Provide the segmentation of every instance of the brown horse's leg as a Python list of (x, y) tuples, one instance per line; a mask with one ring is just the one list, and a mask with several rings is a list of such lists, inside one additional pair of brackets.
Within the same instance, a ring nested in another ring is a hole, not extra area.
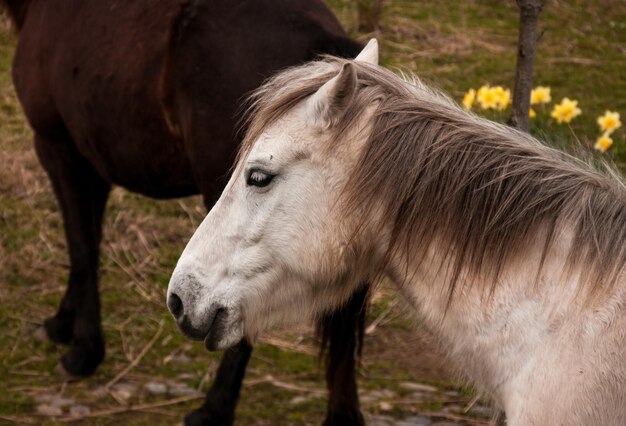
[(363, 285), (342, 308), (328, 315), (320, 321), (321, 333), (324, 344), (328, 344), (328, 360), (326, 377), (329, 396), (327, 414), (323, 426), (360, 426), (365, 424), (359, 405), (356, 377), (357, 365), (356, 361), (360, 354), (364, 329), (368, 290), (368, 285)]
[(53, 139), (36, 136), (35, 145), (40, 160), (49, 176), (62, 212), (70, 260), (70, 270), (68, 287), (56, 314), (45, 321), (44, 327), (48, 337), (55, 342), (70, 344), (70, 348), (61, 358), (62, 367), (72, 375), (86, 376), (92, 373), (104, 358), (104, 342), (100, 321), (100, 308), (97, 281), (98, 277), (99, 245), (101, 237), (102, 218), (110, 189), (110, 185), (99, 177), (89, 162), (79, 155), (68, 135), (61, 135)]
[(189, 413), (185, 418), (185, 425), (190, 426), (229, 426), (233, 424), (235, 410), (245, 372), (246, 367), (252, 352), (252, 346), (244, 340), (238, 344), (225, 352), (217, 371), (215, 379), (211, 388), (208, 392), (204, 404), (200, 408)]

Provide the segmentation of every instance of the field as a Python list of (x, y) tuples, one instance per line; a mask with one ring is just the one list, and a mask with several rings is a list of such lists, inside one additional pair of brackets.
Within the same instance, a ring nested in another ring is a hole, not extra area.
[[(81, 424), (128, 424), (133, 425), (178, 424), (186, 412), (199, 405), (222, 354), (207, 353), (201, 344), (183, 339), (166, 309), (164, 297), (170, 273), (184, 245), (205, 213), (199, 198), (159, 202), (116, 188), (109, 199), (101, 261), (102, 308), (107, 345), (106, 359), (92, 378), (68, 383), (55, 373), (55, 366), (64, 349), (36, 341), (32, 335), (43, 320), (53, 313), (64, 290), (69, 269), (61, 218), (48, 181), (35, 156), (28, 127), (12, 87), (10, 69), (16, 38), (6, 17), (0, 15), (0, 385), (0, 424), (58, 424), (69, 421)], [(382, 64), (391, 68), (413, 72), (460, 100), (466, 90), (486, 83), (513, 87), (517, 34), (517, 8), (514, 1), (478, 0), (450, 0), (442, 3), (423, 0), (386, 0), (380, 30), (369, 35), (356, 31), (356, 8), (352, 0), (329, 0), (329, 4), (354, 37), (364, 41), (375, 35), (381, 43)], [(558, 125), (544, 116), (533, 123), (533, 133), (560, 145), (592, 145), (599, 133), (595, 119), (607, 109), (626, 113), (626, 5), (623, 0), (546, 0), (541, 18), (534, 85), (551, 86), (553, 102), (567, 96), (578, 100), (583, 113), (570, 126)], [(493, 411), (472, 389), (465, 388), (441, 359), (427, 335), (405, 319), (402, 302), (397, 299), (390, 285), (384, 285), (375, 296), (370, 312), (359, 384), (364, 412), (372, 425), (489, 424)], [(320, 424), (325, 411), (324, 367), (317, 360), (317, 345), (307, 324), (266, 335), (253, 353), (237, 414), (237, 425), (283, 425)], [(626, 159), (624, 129), (615, 133), (615, 147), (607, 154), (621, 167)]]

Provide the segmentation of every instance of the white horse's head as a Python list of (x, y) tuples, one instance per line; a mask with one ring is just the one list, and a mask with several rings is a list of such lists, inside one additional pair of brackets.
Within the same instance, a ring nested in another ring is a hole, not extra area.
[[(355, 65), (349, 61), (329, 72), (325, 81), (254, 135), (254, 120), (248, 133), (249, 144), (244, 149), (234, 172), (221, 197), (190, 240), (179, 261), (169, 284), (167, 304), (183, 332), (191, 337), (205, 340), (206, 347), (211, 350), (227, 348), (245, 337), (252, 340), (260, 332), (272, 326), (309, 319), (345, 301), (355, 291), (358, 284), (368, 273), (373, 254), (357, 250), (357, 239), (368, 238), (350, 225), (350, 214), (337, 207), (339, 195), (348, 178), (346, 163), (356, 164), (358, 155), (355, 145), (367, 138), (368, 127), (356, 125), (342, 130), (345, 142), (339, 143), (333, 137), (337, 134), (336, 123), (348, 110), (359, 89)], [(373, 39), (355, 60), (376, 67), (378, 60), (378, 45)], [(369, 114), (367, 108), (356, 115)]]

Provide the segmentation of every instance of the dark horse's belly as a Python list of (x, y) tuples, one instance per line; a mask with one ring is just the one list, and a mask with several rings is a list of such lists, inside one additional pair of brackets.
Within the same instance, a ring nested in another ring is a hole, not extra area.
[[(174, 135), (166, 125), (159, 98), (160, 83), (171, 22), (178, 9), (177, 2), (149, 1), (151, 7), (146, 7), (145, 2), (125, 2), (101, 0), (97, 2), (71, 1), (74, 7), (46, 7), (40, 14), (36, 2), (31, 5), (14, 62), (14, 78), (17, 91), (31, 125), (48, 143), (53, 144), (64, 134), (69, 135), (79, 153), (88, 160), (105, 180), (133, 191), (157, 198), (183, 196), (198, 192), (190, 159), (182, 138)], [(81, 22), (79, 31), (76, 23)]]

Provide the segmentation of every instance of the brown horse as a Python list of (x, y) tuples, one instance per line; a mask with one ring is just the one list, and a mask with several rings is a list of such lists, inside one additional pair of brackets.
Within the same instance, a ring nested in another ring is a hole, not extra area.
[[(138, 0), (130, 2), (111, 0), (1, 0), (10, 13), (20, 36), (14, 60), (13, 75), (16, 91), (35, 136), (35, 149), (50, 179), (62, 211), (71, 264), (68, 287), (57, 313), (43, 323), (47, 338), (70, 346), (61, 359), (61, 365), (71, 375), (91, 375), (104, 358), (105, 347), (101, 325), (97, 280), (102, 219), (111, 185), (118, 185), (138, 193), (161, 199), (200, 193), (209, 209), (221, 192), (239, 141), (236, 131), (236, 112), (241, 98), (277, 70), (312, 59), (323, 52), (351, 58), (362, 47), (348, 37), (337, 20), (320, 0), (252, 0), (237, 2), (225, 0), (192, 0), (180, 2), (165, 0)], [(354, 372), (355, 351), (360, 347), (366, 290), (356, 293), (348, 304), (321, 320), (323, 340), (329, 345), (328, 382), (330, 394), (326, 424), (362, 424)], [(252, 348), (245, 340), (225, 354), (204, 406), (187, 417), (187, 424), (232, 424), (241, 383)]]

